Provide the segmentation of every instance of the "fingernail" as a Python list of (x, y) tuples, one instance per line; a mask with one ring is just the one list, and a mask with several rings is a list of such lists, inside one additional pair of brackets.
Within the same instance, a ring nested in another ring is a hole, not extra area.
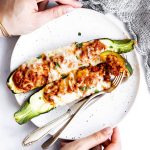
[(108, 135), (112, 133), (113, 131), (114, 130), (110, 127), (106, 127), (108, 128), (104, 128), (102, 131), (103, 133)]
[(70, 7), (66, 9), (66, 13), (70, 12), (76, 9), (72, 7)]

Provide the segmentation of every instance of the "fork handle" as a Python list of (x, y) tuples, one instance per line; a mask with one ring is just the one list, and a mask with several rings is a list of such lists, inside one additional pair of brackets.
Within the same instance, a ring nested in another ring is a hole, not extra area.
[(61, 127), (59, 130), (46, 141), (43, 143), (41, 147), (44, 149), (47, 149), (57, 141), (59, 137), (62, 132), (66, 127), (68, 124), (72, 119), (72, 117), (75, 115), (71, 115), (70, 118), (68, 118), (67, 122), (62, 126)]
[(67, 112), (57, 118), (50, 122), (45, 125), (44, 126), (37, 129), (32, 132), (23, 140), (22, 145), (25, 146), (30, 145), (35, 142), (37, 141), (48, 134), (50, 131), (51, 130), (54, 128), (59, 126), (63, 123), (68, 121), (74, 112), (76, 112), (76, 111), (82, 104), (83, 103), (87, 100), (85, 99), (86, 100), (82, 100), (78, 102), (73, 106), (69, 109), (68, 110)]
[(66, 122), (70, 117), (71, 115), (68, 110), (67, 112), (54, 120), (50, 122), (42, 127), (39, 128), (35, 130), (24, 139), (22, 143), (24, 147), (25, 146), (30, 145), (38, 140), (43, 137), (47, 135), (50, 131), (52, 129), (58, 126), (64, 122)]

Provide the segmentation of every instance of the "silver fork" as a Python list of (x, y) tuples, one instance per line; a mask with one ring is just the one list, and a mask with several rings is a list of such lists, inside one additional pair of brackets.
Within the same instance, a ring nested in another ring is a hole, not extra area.
[(55, 143), (59, 137), (69, 124), (78, 113), (79, 115), (79, 113), (82, 109), (86, 107), (86, 108), (90, 105), (96, 102), (91, 100), (98, 96), (102, 94), (109, 93), (111, 92), (118, 87), (120, 83), (121, 83), (124, 76), (124, 74), (125, 72), (122, 73), (120, 73), (120, 75), (114, 78), (114, 81), (113, 79), (112, 84), (110, 88), (105, 90), (101, 91), (100, 92), (90, 96), (87, 100), (82, 103), (80, 107), (76, 110), (76, 112), (69, 117), (68, 118), (66, 121), (66, 123), (53, 135), (47, 140), (43, 143), (41, 147), (44, 149), (48, 149), (48, 147)]
[(43, 126), (38, 128), (33, 131), (28, 135), (25, 137), (22, 143), (23, 146), (27, 146), (32, 144), (45, 136), (53, 129), (59, 126), (65, 122), (70, 118), (72, 114), (74, 114), (79, 107), (79, 105), (80, 107), (82, 103), (88, 99), (86, 98), (84, 99), (83, 99), (79, 101), (69, 108), (65, 113), (53, 120), (49, 122)]

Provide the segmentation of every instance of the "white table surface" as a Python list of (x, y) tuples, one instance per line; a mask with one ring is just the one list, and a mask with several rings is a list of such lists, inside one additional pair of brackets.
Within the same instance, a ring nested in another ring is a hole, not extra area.
[[(18, 37), (8, 39), (0, 38), (0, 150), (41, 150), (40, 146), (44, 140), (48, 138), (49, 137), (47, 137), (33, 145), (29, 147), (22, 147), (21, 143), (24, 137), (30, 132), (34, 129), (37, 128), (30, 122), (21, 126), (16, 123), (13, 118), (13, 115), (16, 110), (18, 110), (18, 105), (13, 95), (8, 89), (6, 86), (6, 83), (7, 77), (10, 72), (10, 61), (12, 52)], [(150, 149), (149, 139), (150, 131), (150, 114), (150, 92), (149, 92), (146, 84), (145, 75), (145, 71), (143, 65), (143, 59), (138, 54), (138, 58), (140, 63), (141, 75), (141, 79), (139, 91), (135, 102), (132, 108), (129, 112), (127, 116), (120, 122), (118, 126), (119, 126), (121, 132), (122, 148), (124, 150), (146, 150)], [(57, 142), (54, 146), (49, 149), (55, 150), (59, 149), (59, 143)]]

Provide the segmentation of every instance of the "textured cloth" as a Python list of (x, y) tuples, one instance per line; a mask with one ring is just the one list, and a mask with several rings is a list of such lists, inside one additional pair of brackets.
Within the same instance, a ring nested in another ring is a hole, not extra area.
[(136, 47), (137, 51), (143, 56), (144, 60), (144, 65), (146, 69), (146, 75), (148, 87), (150, 88), (150, 0), (79, 0), (83, 3), (83, 7), (92, 9), (98, 11), (102, 13), (114, 13), (121, 20), (125, 23), (126, 23), (128, 29), (130, 33), (133, 37), (135, 39), (138, 41), (138, 45)]

